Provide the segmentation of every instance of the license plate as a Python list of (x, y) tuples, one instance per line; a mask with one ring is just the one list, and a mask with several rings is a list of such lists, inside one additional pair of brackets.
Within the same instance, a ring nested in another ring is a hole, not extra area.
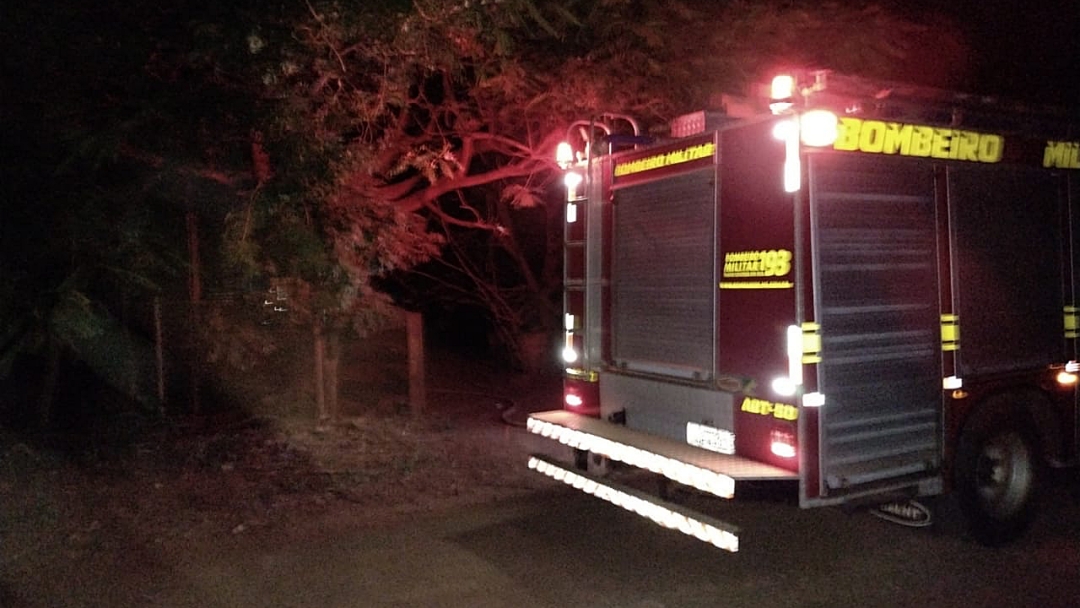
[(723, 454), (735, 454), (735, 436), (733, 432), (693, 422), (688, 422), (686, 434), (688, 444), (705, 449)]

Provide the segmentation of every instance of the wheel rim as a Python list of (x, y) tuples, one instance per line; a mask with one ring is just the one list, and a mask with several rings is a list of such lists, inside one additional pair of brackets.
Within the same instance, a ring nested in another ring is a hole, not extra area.
[(1033, 456), (1027, 443), (1019, 433), (1008, 432), (991, 437), (983, 446), (976, 468), (976, 478), (978, 495), (986, 513), (996, 519), (1006, 519), (1018, 513), (1024, 508), (1032, 489), (1034, 478)]

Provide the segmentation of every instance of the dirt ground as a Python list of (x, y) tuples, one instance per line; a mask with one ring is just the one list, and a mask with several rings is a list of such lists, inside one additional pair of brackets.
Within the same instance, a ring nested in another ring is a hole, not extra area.
[(399, 379), (382, 377), (383, 387), (373, 391), (373, 372), (384, 377), (386, 371), (360, 355), (346, 359), (342, 381), (342, 415), (336, 423), (319, 425), (305, 408), (263, 408), (261, 412), (238, 410), (146, 431), (119, 453), (84, 448), (76, 452), (49, 449), (48, 443), (0, 429), (0, 607), (37, 606), (33, 599), (49, 597), (56, 587), (106, 577), (147, 577), (157, 556), (201, 552), (243, 536), (284, 533), (297, 527), (348, 522), (375, 523), (441, 509), (506, 499), (544, 487), (544, 479), (526, 471), (524, 447), (514, 436), (525, 431), (512, 424), (518, 411), (558, 406), (559, 378), (550, 374), (508, 374), (482, 361), (443, 357), (429, 361), (426, 409), (418, 415), (410, 409)]

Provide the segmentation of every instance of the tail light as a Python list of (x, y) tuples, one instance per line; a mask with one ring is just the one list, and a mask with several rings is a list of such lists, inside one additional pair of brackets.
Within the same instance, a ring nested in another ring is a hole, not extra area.
[(563, 400), (564, 409), (583, 415), (599, 417), (600, 413), (599, 392), (599, 383), (593, 379), (594, 374), (580, 374), (581, 377), (568, 369), (564, 383)]
[(772, 453), (779, 457), (788, 459), (796, 457), (796, 444), (794, 434), (787, 432), (774, 430), (770, 433), (771, 444), (770, 448)]

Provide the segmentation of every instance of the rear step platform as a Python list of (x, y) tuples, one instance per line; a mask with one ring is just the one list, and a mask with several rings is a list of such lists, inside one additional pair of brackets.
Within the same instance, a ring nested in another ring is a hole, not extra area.
[[(529, 431), (578, 449), (586, 450), (663, 475), (678, 482), (690, 485), (728, 499), (734, 494), (733, 481), (798, 480), (798, 473), (739, 456), (722, 454), (671, 439), (633, 430), (626, 427), (564, 410), (554, 410), (530, 414), (527, 425)], [(687, 481), (695, 478), (714, 481), (719, 485), (715, 488), (705, 488)]]

